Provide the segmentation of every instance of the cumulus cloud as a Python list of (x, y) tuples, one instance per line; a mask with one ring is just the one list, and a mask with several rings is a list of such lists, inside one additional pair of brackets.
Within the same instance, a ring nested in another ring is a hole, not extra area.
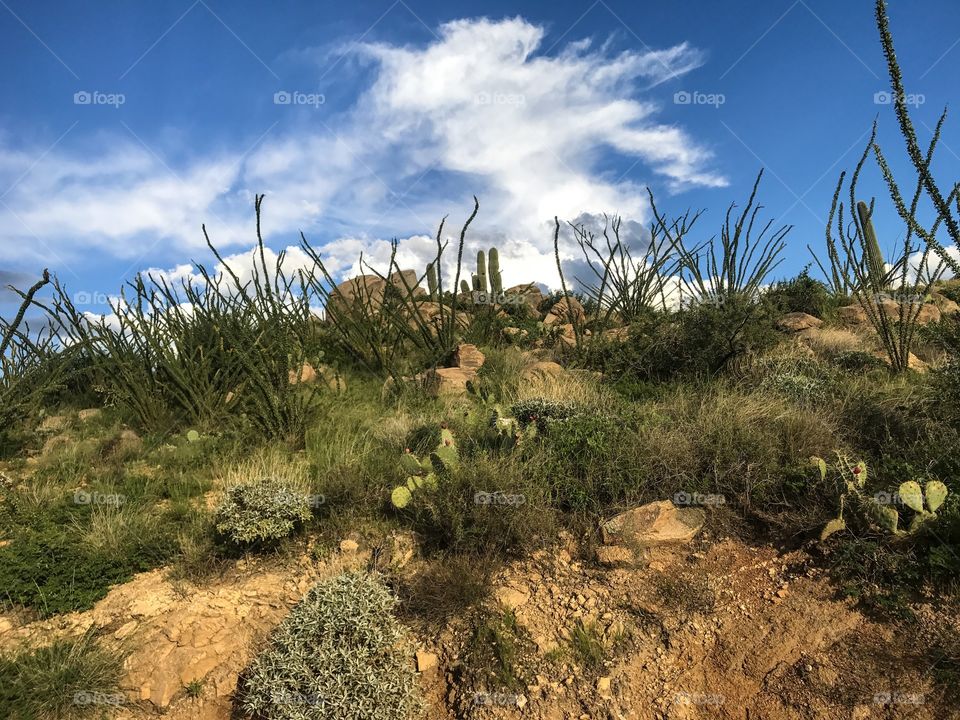
[(263, 230), (273, 245), (289, 243), (304, 228), (335, 273), (355, 274), (360, 250), (375, 264), (389, 258), (389, 236), (401, 234), (399, 259), (404, 266), (421, 267), (435, 253), (435, 222), (450, 211), (450, 240), (471, 209), (471, 194), (479, 195), (483, 206), (470, 238), (469, 253), (497, 241), (508, 283), (535, 280), (557, 284), (552, 248), (552, 219), (610, 212), (642, 222), (646, 215), (642, 183), (605, 172), (605, 158), (635, 160), (644, 174), (655, 174), (674, 191), (694, 186), (723, 187), (727, 180), (711, 167), (711, 154), (680, 128), (657, 121), (658, 105), (643, 91), (702, 65), (703, 55), (685, 43), (667, 49), (614, 51), (582, 39), (551, 49), (544, 27), (520, 19), (461, 19), (442, 25), (435, 40), (420, 47), (367, 42), (351, 51), (370, 65), (372, 78), (348, 112), (287, 131), (280, 125), (249, 153), (193, 153), (191, 162), (172, 168), (133, 138), (91, 144), (83, 156), (54, 149), (37, 162), (35, 154), (0, 146), (0, 178), (14, 184), (1, 199), (0, 217), (6, 241), (0, 245), (0, 261), (27, 255), (77, 257), (95, 250), (148, 266), (160, 248), (193, 257), (204, 244), (198, 225), (206, 221), (215, 245), (230, 249), (249, 247), (253, 227), (251, 205), (254, 192), (267, 192)]

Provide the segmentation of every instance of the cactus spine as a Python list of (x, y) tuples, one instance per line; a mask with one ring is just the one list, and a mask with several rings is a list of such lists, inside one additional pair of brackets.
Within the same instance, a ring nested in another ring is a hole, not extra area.
[(857, 211), (864, 236), (866, 253), (870, 276), (877, 287), (873, 288), (878, 291), (885, 289), (886, 285), (886, 269), (882, 254), (872, 220), (869, 206), (861, 200), (857, 205)]

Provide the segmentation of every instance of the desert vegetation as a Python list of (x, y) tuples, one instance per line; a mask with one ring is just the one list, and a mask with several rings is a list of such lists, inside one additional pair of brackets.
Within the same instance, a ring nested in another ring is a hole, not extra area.
[[(144, 273), (128, 282), (109, 317), (93, 317), (75, 308), (68, 287), (49, 273), (20, 293), (22, 311), (0, 325), (0, 641), (0, 716), (26, 719), (149, 713), (209, 696), (203, 673), (181, 679), (163, 700), (123, 684), (123, 663), (138, 641), (119, 625), (58, 634), (56, 622), (96, 611), (113, 590), (155, 570), (184, 598), (236, 575), (238, 568), (303, 559), (329, 569), (269, 631), (249, 642), (249, 657), (226, 696), (237, 718), (412, 718), (441, 703), (459, 716), (514, 707), (554, 675), (576, 677), (605, 698), (613, 666), (636, 651), (641, 639), (672, 633), (650, 608), (699, 619), (726, 601), (706, 574), (662, 573), (649, 585), (650, 603), (618, 606), (631, 619), (614, 626), (588, 604), (547, 649), (514, 613), (521, 604), (493, 580), (545, 554), (582, 569), (634, 568), (649, 560), (649, 537), (610, 539), (608, 520), (666, 500), (703, 534), (687, 551), (711, 558), (709, 544), (732, 540), (802, 555), (804, 572), (822, 575), (831, 595), (887, 630), (921, 671), (929, 717), (951, 717), (960, 663), (955, 615), (960, 567), (960, 227), (958, 184), (934, 179), (930, 165), (945, 117), (925, 149), (915, 136), (882, 0), (877, 1), (877, 20), (892, 80), (895, 114), (917, 176), (908, 185), (895, 178), (873, 134), (850, 178), (839, 175), (823, 246), (812, 247), (811, 266), (792, 279), (777, 274), (791, 229), (762, 214), (762, 172), (744, 204), (730, 204), (718, 229), (699, 213), (671, 214), (651, 192), (648, 246), (638, 251), (621, 241), (619, 218), (611, 217), (602, 235), (555, 219), (553, 239), (561, 287), (553, 292), (529, 283), (504, 289), (498, 249), (472, 251), (470, 224), (484, 210), (476, 197), (453, 234), (440, 222), (434, 259), (424, 268), (401, 268), (395, 244), (387, 265), (338, 282), (305, 235), (299, 239), (310, 266), (292, 269), (283, 253), (271, 263), (260, 230), (264, 196), (255, 199), (256, 251), (248, 280), (234, 271), (207, 236), (212, 262), (178, 285)], [(418, 682), (439, 660), (418, 646), (460, 648), (433, 694)], [(858, 176), (873, 161), (887, 182), (889, 199), (859, 196)], [(590, 276), (569, 277), (561, 258), (560, 233), (572, 235)], [(874, 227), (873, 203), (891, 202), (903, 221), (901, 228)], [(883, 258), (879, 234), (905, 237), (894, 258)], [(830, 710), (851, 712), (860, 701), (837, 694)], [(44, 313), (43, 329), (22, 325), (27, 309)], [(353, 568), (343, 558), (366, 550)]]

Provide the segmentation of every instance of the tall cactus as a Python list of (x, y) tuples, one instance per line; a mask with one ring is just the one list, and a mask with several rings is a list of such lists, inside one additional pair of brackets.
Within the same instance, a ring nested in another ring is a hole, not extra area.
[(503, 287), (499, 264), (498, 250), (494, 247), (489, 250), (489, 261), (488, 265), (490, 280), (490, 287), (491, 291), (496, 297), (503, 293)]
[(436, 302), (438, 299), (438, 286), (436, 269), (433, 262), (427, 264), (426, 273), (430, 300)]
[(471, 288), (470, 284), (468, 284), (466, 280), (461, 280), (461, 291), (465, 294), (470, 294), (471, 290)]
[(484, 253), (481, 249), (477, 254), (477, 265), (478, 289), (482, 292), (487, 292), (489, 287), (487, 281), (487, 272)]
[(880, 291), (886, 289), (887, 282), (885, 265), (882, 254), (872, 220), (869, 206), (863, 201), (858, 201), (857, 208), (860, 222), (864, 235), (870, 277), (875, 286), (874, 291)]

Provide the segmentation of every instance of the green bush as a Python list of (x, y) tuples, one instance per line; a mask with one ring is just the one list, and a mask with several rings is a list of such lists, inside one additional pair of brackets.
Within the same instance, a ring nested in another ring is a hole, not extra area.
[(606, 374), (622, 381), (627, 378), (650, 381), (661, 381), (684, 377), (715, 376), (746, 356), (760, 354), (776, 345), (783, 337), (775, 328), (776, 310), (769, 302), (733, 298), (719, 305), (701, 304), (673, 313), (657, 314), (635, 325), (627, 342), (606, 346), (591, 358), (591, 363)]
[(826, 317), (836, 307), (837, 303), (827, 287), (821, 282), (811, 278), (806, 268), (795, 278), (778, 282), (767, 291), (766, 298), (781, 314), (801, 312), (820, 318)]
[(58, 639), (46, 646), (23, 648), (15, 654), (0, 654), (0, 716), (9, 720), (68, 720), (91, 717), (91, 707), (118, 706), (125, 702), (126, 696), (117, 689), (122, 670), (123, 657), (115, 651), (107, 651), (98, 645), (94, 631), (90, 630), (78, 637)]
[(244, 717), (259, 720), (406, 720), (417, 716), (422, 707), (412, 663), (412, 648), (406, 631), (393, 615), (397, 600), (376, 576), (357, 572), (342, 574), (321, 582), (310, 590), (272, 634), (268, 647), (257, 656), (241, 676), (238, 686), (237, 707)]
[(308, 497), (275, 478), (264, 478), (259, 480), (229, 488), (224, 499), (216, 511), (216, 530), (223, 536), (238, 545), (246, 545), (276, 542), (292, 534), (298, 525), (309, 520), (312, 514)]
[(550, 502), (548, 489), (519, 457), (509, 455), (502, 457), (475, 457), (464, 461), (456, 472), (440, 480), (436, 489), (418, 491), (417, 500), (408, 507), (407, 516), (429, 552), (453, 552), (479, 555), (500, 556), (518, 552), (544, 542), (555, 530), (556, 516)]

